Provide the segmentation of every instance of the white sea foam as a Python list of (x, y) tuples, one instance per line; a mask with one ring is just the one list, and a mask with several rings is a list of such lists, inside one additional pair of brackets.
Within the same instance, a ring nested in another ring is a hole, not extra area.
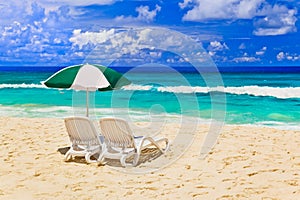
[[(23, 117), (28, 117), (33, 118), (37, 117), (44, 118), (44, 117), (51, 118), (64, 118), (68, 116), (85, 116), (85, 111), (86, 111), (85, 107), (79, 108), (80, 107), (62, 106), (43, 106), (35, 104), (28, 104), (9, 106), (4, 106), (0, 104), (0, 116)], [(123, 108), (90, 108), (90, 118), (94, 119), (98, 119), (102, 117), (112, 116), (117, 117), (124, 118), (130, 121), (137, 122), (159, 122), (163, 121), (170, 122), (180, 122), (183, 117), (188, 118), (195, 119), (193, 120), (189, 120), (190, 122), (194, 121), (199, 120), (198, 118), (185, 116), (177, 114), (164, 113), (160, 113), (154, 114), (146, 110), (139, 110)], [(202, 122), (206, 122), (207, 120), (202, 119)]]
[[(112, 116), (117, 117), (124, 118), (132, 122), (163, 122), (178, 123), (182, 123), (184, 118), (186, 119), (185, 122), (194, 123), (207, 124), (211, 124), (211, 119), (207, 119), (196, 117), (177, 114), (164, 113), (160, 113), (154, 114), (146, 110), (135, 110), (124, 108), (96, 108), (90, 110), (90, 117), (97, 120), (102, 117)], [(33, 118), (37, 117), (44, 118), (44, 117), (51, 118), (64, 118), (68, 116), (85, 116), (85, 108), (76, 108), (68, 106), (42, 106), (33, 104), (29, 104), (10, 106), (4, 106), (0, 104), (0, 116), (23, 117), (28, 117)], [(274, 120), (275, 121), (264, 121), (256, 122), (249, 124), (237, 124), (240, 125), (248, 126), (271, 127), (286, 130), (300, 130), (299, 126), (297, 122), (282, 122)], [(235, 124), (227, 124), (230, 125), (237, 125)]]
[[(215, 87), (189, 86), (163, 86), (157, 87), (153, 85), (144, 85), (130, 84), (132, 85), (125, 86), (121, 89), (128, 91), (155, 91), (159, 92), (180, 93), (188, 94), (191, 93), (201, 93), (220, 92), (229, 94), (242, 95), (262, 96), (266, 96), (278, 98), (282, 99), (295, 98), (300, 98), (300, 87), (280, 87), (258, 86), (254, 85), (250, 86), (232, 87), (221, 87), (223, 86)], [(41, 84), (27, 84), (23, 83), (21, 84), (0, 84), (0, 89), (13, 88), (11, 89), (24, 88), (28, 88), (28, 89), (32, 88), (43, 89), (48, 88)]]
[(178, 93), (207, 93), (211, 90), (207, 87), (203, 87), (197, 86), (194, 87), (190, 86), (168, 86), (166, 87), (158, 87), (157, 90), (161, 92), (165, 92)]
[(144, 86), (134, 85), (136, 86), (126, 88), (126, 90), (143, 90), (143, 91), (156, 89), (159, 92), (182, 93), (201, 93), (220, 92), (230, 94), (243, 95), (262, 96), (266, 96), (278, 98), (282, 99), (293, 98), (300, 98), (300, 87), (285, 87), (283, 88), (279, 87), (257, 86), (252, 86), (230, 87), (221, 87), (223, 86), (216, 87), (212, 87), (190, 86), (169, 86), (159, 87), (155, 88), (154, 86)]
[(256, 96), (267, 96), (274, 97), (282, 99), (293, 98), (300, 98), (300, 87), (288, 87), (284, 88), (274, 87), (263, 86), (265, 87), (257, 86), (244, 86), (242, 87), (228, 87), (224, 88), (224, 91), (227, 93), (235, 94), (239, 95), (244, 94)]
[(41, 84), (27, 84), (23, 83), (21, 84), (0, 84), (0, 89), (11, 88), (16, 88), (14, 89), (21, 88), (45, 88), (47, 87)]
[(148, 91), (152, 89), (154, 87), (150, 85), (141, 85), (132, 84), (122, 87), (123, 90), (132, 90), (130, 91), (134, 90), (143, 91)]

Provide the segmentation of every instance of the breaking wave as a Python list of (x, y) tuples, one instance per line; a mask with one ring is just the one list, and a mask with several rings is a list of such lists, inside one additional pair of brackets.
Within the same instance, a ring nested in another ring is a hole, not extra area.
[(142, 91), (149, 90), (155, 90), (159, 92), (180, 93), (186, 93), (184, 94), (193, 93), (205, 93), (218, 92), (230, 94), (241, 95), (264, 96), (273, 97), (282, 99), (293, 98), (300, 98), (300, 87), (279, 87), (257, 86), (252, 86), (230, 87), (224, 87), (220, 86), (216, 87), (189, 86), (168, 86), (158, 87), (146, 85), (145, 86), (139, 85), (131, 85), (123, 87), (124, 90), (144, 90)]
[(28, 89), (33, 88), (45, 88), (47, 87), (41, 84), (27, 84), (23, 83), (21, 84), (0, 84), (0, 89), (4, 89), (13, 88), (15, 89), (20, 88), (30, 88)]
[[(237, 95), (247, 95), (258, 96), (273, 97), (282, 99), (295, 98), (300, 98), (300, 87), (280, 87), (258, 86), (254, 85), (252, 86), (230, 87), (224, 87), (220, 86), (216, 87), (191, 86), (165, 86), (143, 85), (131, 84), (122, 88), (123, 90), (132, 91), (154, 91), (158, 92), (179, 93), (187, 94), (192, 93), (203, 93), (205, 94), (213, 92), (218, 92)], [(35, 89), (33, 88), (42, 89), (48, 88), (41, 84), (27, 84), (24, 83), (20, 84), (0, 84), (0, 89), (7, 89), (11, 88), (13, 89), (22, 88)]]

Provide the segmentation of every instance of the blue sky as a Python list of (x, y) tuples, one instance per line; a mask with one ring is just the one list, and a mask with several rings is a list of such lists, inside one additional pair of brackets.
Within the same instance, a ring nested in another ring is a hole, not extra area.
[[(151, 1), (141, 0), (88, 0), (84, 1), (74, 0), (41, 0), (37, 1), (31, 0), (26, 1), (12, 0), (6, 1), (0, 0), (1, 21), (0, 26), (0, 66), (65, 66), (84, 62), (86, 58), (94, 48), (100, 45), (104, 46), (109, 39), (115, 38), (114, 42), (128, 44), (129, 39), (125, 37), (119, 37), (117, 41), (115, 35), (123, 31), (139, 28), (159, 27), (185, 34), (202, 47), (215, 63), (219, 66), (300, 66), (300, 53), (299, 14), (300, 2), (295, 0), (178, 0), (155, 0)], [(160, 58), (168, 62), (174, 62), (174, 59), (167, 58), (158, 50), (151, 53), (147, 52), (148, 55), (155, 55), (153, 60)], [(122, 57), (127, 57), (127, 65), (131, 57), (127, 56), (133, 52), (125, 52)], [(140, 50), (137, 54), (145, 54), (145, 50)]]

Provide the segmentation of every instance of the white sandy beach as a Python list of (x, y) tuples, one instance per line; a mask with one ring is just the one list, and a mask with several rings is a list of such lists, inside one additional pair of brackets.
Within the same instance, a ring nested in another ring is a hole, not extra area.
[[(200, 146), (204, 137), (208, 130), (208, 125), (199, 126), (195, 140), (185, 154), (175, 162), (158, 171), (146, 174), (129, 174), (118, 171), (107, 165), (102, 166), (76, 161), (64, 162), (64, 155), (57, 150), (70, 145), (66, 130), (62, 119), (15, 118), (1, 117), (0, 139), (0, 199), (117, 199), (261, 199), (298, 199), (300, 195), (300, 131), (291, 131), (260, 127), (238, 126), (225, 126), (222, 130), (216, 146), (204, 160), (199, 159)], [(175, 124), (167, 124), (162, 134), (172, 139), (172, 135), (179, 127)]]

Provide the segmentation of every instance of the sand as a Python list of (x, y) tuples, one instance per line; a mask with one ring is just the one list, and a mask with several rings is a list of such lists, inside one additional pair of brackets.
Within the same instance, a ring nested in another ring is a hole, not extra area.
[[(121, 172), (108, 165), (87, 164), (79, 159), (69, 162), (64, 162), (64, 155), (57, 150), (70, 146), (69, 141), (62, 119), (12, 118), (3, 116), (0, 120), (1, 125), (0, 132), (0, 199), (119, 199), (266, 199), (300, 199), (300, 131), (279, 130), (272, 128), (245, 126), (224, 126), (215, 147), (205, 159), (199, 159), (200, 147), (208, 130), (208, 125), (200, 125), (193, 143), (183, 156), (171, 164), (160, 170), (145, 174), (130, 174)], [(173, 124), (168, 124), (162, 134), (172, 139), (172, 133), (179, 127)]]

